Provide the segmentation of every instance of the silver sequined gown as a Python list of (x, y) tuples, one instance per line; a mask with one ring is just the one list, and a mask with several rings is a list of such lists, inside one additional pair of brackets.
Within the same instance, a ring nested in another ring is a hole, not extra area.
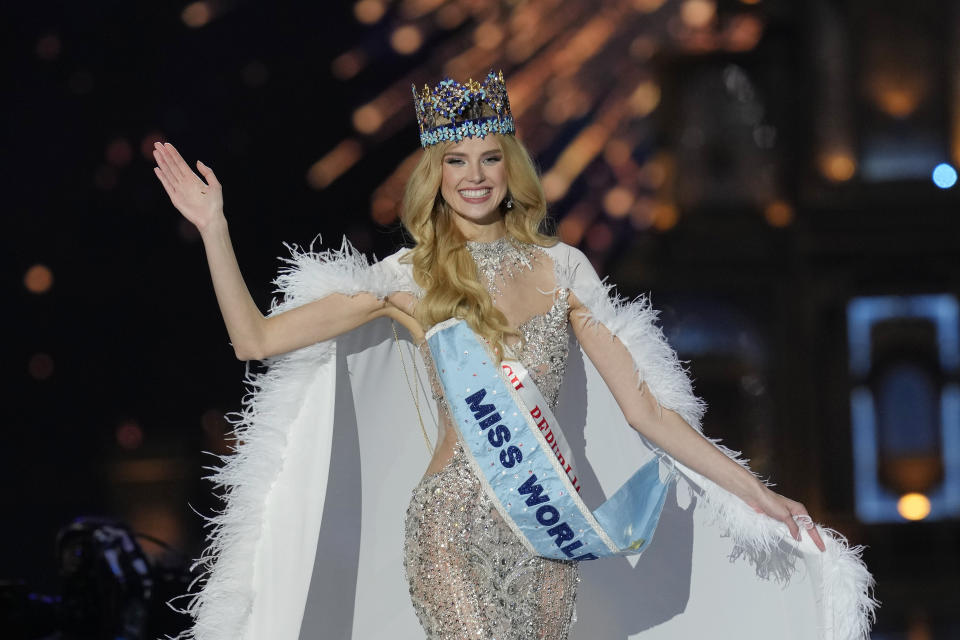
[[(415, 488), (406, 513), (404, 562), (413, 606), (429, 640), (565, 640), (574, 618), (574, 603), (579, 574), (576, 563), (542, 558), (531, 554), (502, 519), (474, 473), (458, 440), (453, 448), (453, 456), (439, 472), (425, 476)], [(534, 314), (517, 327), (526, 340), (518, 356), (553, 409), (556, 405), (567, 358), (568, 290), (560, 289), (553, 294), (553, 304), (547, 312)], [(492, 243), (479, 247), (471, 243), (479, 268), (484, 258), (496, 260), (503, 247)], [(435, 392), (441, 412), (448, 411), (435, 381)], [(424, 344), (421, 349), (429, 370), (434, 365)], [(487, 282), (492, 294), (499, 293), (496, 285)]]

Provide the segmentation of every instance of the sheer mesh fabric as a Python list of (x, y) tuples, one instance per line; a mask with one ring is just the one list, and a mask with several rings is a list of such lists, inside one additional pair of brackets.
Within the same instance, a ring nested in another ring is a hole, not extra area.
[[(412, 603), (429, 640), (473, 638), (505, 640), (565, 640), (572, 622), (579, 572), (575, 563), (545, 559), (531, 554), (508, 526), (485, 493), (460, 444), (449, 417), (429, 352), (424, 355), (439, 406), (441, 436), (430, 471), (414, 490), (406, 515), (404, 561)], [(540, 249), (528, 248), (531, 268), (524, 267), (490, 286), (497, 294), (492, 299), (525, 340), (512, 342), (513, 356), (524, 364), (550, 404), (554, 407), (566, 362), (568, 311), (567, 291), (555, 291), (552, 260)]]

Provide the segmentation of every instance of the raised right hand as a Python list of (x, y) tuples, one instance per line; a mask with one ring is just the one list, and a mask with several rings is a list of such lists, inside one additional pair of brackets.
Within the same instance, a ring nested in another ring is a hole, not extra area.
[(201, 162), (197, 160), (197, 168), (206, 180), (206, 183), (190, 168), (172, 144), (156, 142), (154, 150), (154, 156), (158, 165), (154, 170), (176, 209), (202, 232), (213, 222), (223, 219), (223, 205), (222, 188), (212, 170)]

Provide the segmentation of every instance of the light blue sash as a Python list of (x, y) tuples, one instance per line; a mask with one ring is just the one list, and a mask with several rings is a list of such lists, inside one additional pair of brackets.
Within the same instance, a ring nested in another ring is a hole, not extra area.
[(647, 548), (653, 536), (669, 486), (661, 478), (658, 458), (648, 461), (602, 505), (593, 512), (582, 502), (569, 451), (563, 448), (564, 439), (558, 423), (520, 363), (508, 361), (497, 367), (487, 346), (462, 320), (452, 319), (432, 327), (426, 338), (462, 443), (486, 491), (506, 521), (532, 552), (547, 558), (585, 560), (620, 554), (639, 554)]

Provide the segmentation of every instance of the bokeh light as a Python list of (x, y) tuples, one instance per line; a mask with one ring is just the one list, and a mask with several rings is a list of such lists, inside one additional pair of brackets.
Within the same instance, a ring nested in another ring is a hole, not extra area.
[(363, 151), (362, 145), (357, 140), (350, 138), (340, 143), (323, 157), (312, 165), (307, 173), (307, 182), (312, 188), (320, 190), (325, 188), (350, 168), (361, 158)]
[(559, 125), (566, 121), (580, 116), (589, 109), (590, 103), (589, 97), (575, 88), (571, 87), (554, 95), (544, 106), (544, 119), (551, 124)]
[(662, 161), (653, 158), (642, 166), (638, 178), (642, 184), (653, 189), (658, 189), (664, 185), (667, 175), (667, 169)]
[(121, 167), (129, 165), (133, 156), (133, 148), (129, 141), (123, 138), (118, 138), (111, 141), (107, 146), (105, 151), (105, 155), (107, 162), (115, 167)]
[(38, 39), (36, 44), (35, 51), (38, 58), (49, 61), (56, 59), (59, 55), (61, 50), (61, 42), (59, 37), (55, 34), (46, 34)]
[(367, 104), (355, 110), (352, 118), (354, 126), (358, 132), (365, 134), (372, 134), (383, 124), (384, 116), (376, 106), (371, 104)]
[(631, 56), (639, 62), (645, 62), (651, 59), (658, 49), (658, 43), (653, 37), (642, 35), (632, 39), (629, 48), (629, 52)]
[(582, 239), (585, 229), (585, 223), (581, 218), (568, 215), (561, 220), (558, 226), (558, 232), (562, 241), (575, 246), (579, 244)]
[(24, 278), (24, 285), (29, 292), (36, 294), (40, 294), (48, 292), (52, 286), (53, 282), (53, 275), (50, 268), (42, 264), (37, 264), (30, 267), (26, 272)]
[(852, 153), (845, 150), (839, 150), (837, 151), (829, 152), (821, 156), (819, 163), (820, 170), (823, 176), (829, 180), (835, 182), (842, 182), (850, 180), (854, 175), (856, 171), (856, 163)]
[(357, 20), (364, 24), (372, 24), (380, 20), (384, 14), (386, 10), (384, 3), (377, 0), (361, 0), (354, 5), (354, 14)]
[(634, 114), (638, 117), (644, 117), (652, 113), (659, 103), (661, 94), (659, 86), (650, 79), (639, 84), (632, 93), (629, 99), (629, 104)]
[(117, 428), (115, 434), (117, 444), (122, 448), (128, 450), (133, 450), (140, 447), (144, 438), (144, 434), (140, 425), (133, 421), (128, 420), (121, 423)]
[(905, 87), (893, 86), (884, 86), (876, 89), (874, 95), (874, 99), (878, 107), (887, 114), (894, 118), (902, 119), (907, 117), (913, 113), (916, 109), (920, 100), (920, 96)]
[(878, 109), (893, 118), (904, 119), (914, 114), (927, 97), (932, 83), (927, 68), (911, 66), (908, 73), (892, 64), (880, 64), (869, 69), (866, 77), (865, 86), (867, 93)]
[(53, 375), (54, 369), (54, 362), (51, 356), (45, 353), (37, 353), (29, 358), (27, 369), (30, 376), (34, 379), (40, 381), (47, 380)]
[(948, 189), (952, 187), (956, 184), (958, 176), (956, 169), (948, 163), (941, 163), (935, 167), (932, 173), (932, 179), (936, 186), (942, 189)]
[(185, 25), (191, 28), (201, 28), (211, 21), (214, 15), (213, 9), (210, 3), (201, 1), (188, 4), (181, 12), (181, 19)]
[(653, 224), (655, 215), (655, 200), (647, 195), (637, 198), (630, 212), (630, 221), (633, 228), (639, 230), (646, 230)]
[(348, 51), (336, 57), (331, 64), (331, 71), (335, 77), (341, 80), (347, 80), (354, 77), (363, 69), (366, 64), (366, 57), (361, 51)]
[(398, 207), (398, 202), (386, 196), (379, 196), (374, 198), (371, 204), (371, 215), (374, 221), (382, 225), (386, 225), (392, 223), (397, 219)]
[(166, 140), (165, 136), (160, 131), (151, 131), (142, 138), (140, 144), (140, 152), (144, 159), (154, 164), (154, 155), (153, 157), (154, 146), (156, 142), (162, 142)]
[(467, 18), (467, 12), (459, 3), (448, 3), (436, 12), (435, 19), (436, 25), (443, 29), (448, 30), (456, 28)]
[(390, 43), (393, 49), (398, 53), (404, 55), (410, 55), (419, 49), (423, 42), (423, 37), (420, 31), (416, 26), (410, 25), (406, 25), (400, 27), (393, 32), (390, 37)]
[(607, 250), (613, 242), (613, 233), (608, 224), (602, 223), (597, 223), (590, 228), (586, 235), (586, 243), (589, 249), (599, 252)]
[(764, 22), (758, 17), (751, 14), (745, 14), (731, 17), (724, 33), (726, 50), (737, 52), (749, 51), (758, 44), (764, 32)]
[(897, 509), (899, 513), (904, 519), (912, 521), (917, 521), (925, 518), (930, 514), (931, 506), (929, 499), (924, 495), (920, 493), (908, 493), (901, 496), (897, 503)]
[(542, 180), (542, 184), (547, 202), (554, 202), (562, 199), (569, 189), (570, 182), (557, 172), (550, 172), (544, 175)]
[(633, 0), (632, 6), (638, 11), (645, 13), (650, 13), (654, 12), (664, 5), (666, 0)]
[(785, 227), (792, 223), (794, 215), (793, 207), (788, 203), (782, 200), (776, 200), (769, 203), (764, 209), (764, 216), (768, 224), (774, 227)]
[[(634, 230), (669, 229), (678, 223), (679, 209), (672, 203), (676, 170), (666, 146), (651, 135), (662, 124), (649, 119), (663, 107), (667, 94), (654, 56), (705, 50), (746, 51), (755, 48), (765, 32), (767, 12), (712, 0), (627, 0), (627, 11), (584, 11), (557, 21), (555, 7), (534, 3), (511, 3), (497, 12), (477, 11), (476, 5), (438, 0), (352, 0), (349, 6), (360, 23), (378, 25), (355, 44), (342, 49), (330, 64), (330, 73), (340, 81), (355, 80), (369, 74), (378, 50), (369, 44), (373, 38), (396, 53), (417, 58), (403, 79), (381, 83), (379, 92), (354, 104), (350, 119), (355, 133), (323, 150), (324, 155), (307, 169), (305, 178), (312, 189), (326, 189), (366, 162), (377, 148), (407, 125), (400, 111), (409, 108), (409, 83), (420, 85), (441, 73), (461, 81), (507, 62), (512, 111), (524, 128), (525, 140), (534, 156), (545, 154), (542, 183), (548, 202), (556, 205), (558, 223), (583, 203), (593, 213), (564, 227), (567, 235), (583, 242), (599, 217), (621, 219)], [(393, 223), (409, 171), (396, 169), (371, 192), (370, 217), (379, 224)], [(752, 123), (757, 147), (772, 150), (779, 133), (767, 122)], [(597, 68), (618, 68), (615, 91), (606, 75), (592, 72)], [(772, 224), (786, 224), (785, 216), (772, 215)], [(776, 195), (775, 189), (763, 193), (761, 203)]]
[(484, 49), (491, 50), (496, 48), (502, 43), (506, 34), (504, 29), (495, 21), (488, 21), (480, 24), (475, 30), (473, 35), (474, 41), (478, 46)]
[(634, 203), (634, 194), (628, 189), (622, 186), (616, 186), (605, 193), (603, 200), (603, 207), (607, 214), (614, 218), (624, 218), (630, 210)]
[(606, 145), (603, 153), (605, 161), (612, 167), (620, 167), (630, 162), (633, 149), (631, 145), (622, 140), (614, 138), (609, 141)]
[[(171, 547), (176, 548), (183, 543), (184, 535), (183, 524), (177, 510), (164, 504), (149, 504), (139, 503), (127, 515), (128, 522), (135, 531), (145, 533), (163, 542)], [(153, 557), (161, 557), (169, 553), (165, 547), (154, 544), (145, 539), (141, 539), (142, 548), (147, 555)]]
[(707, 28), (716, 15), (716, 3), (712, 0), (685, 0), (681, 6), (680, 11), (681, 18), (686, 26), (696, 29)]
[(679, 211), (675, 204), (663, 202), (655, 205), (653, 211), (653, 224), (654, 228), (660, 231), (666, 231), (673, 228), (677, 224), (679, 217)]

